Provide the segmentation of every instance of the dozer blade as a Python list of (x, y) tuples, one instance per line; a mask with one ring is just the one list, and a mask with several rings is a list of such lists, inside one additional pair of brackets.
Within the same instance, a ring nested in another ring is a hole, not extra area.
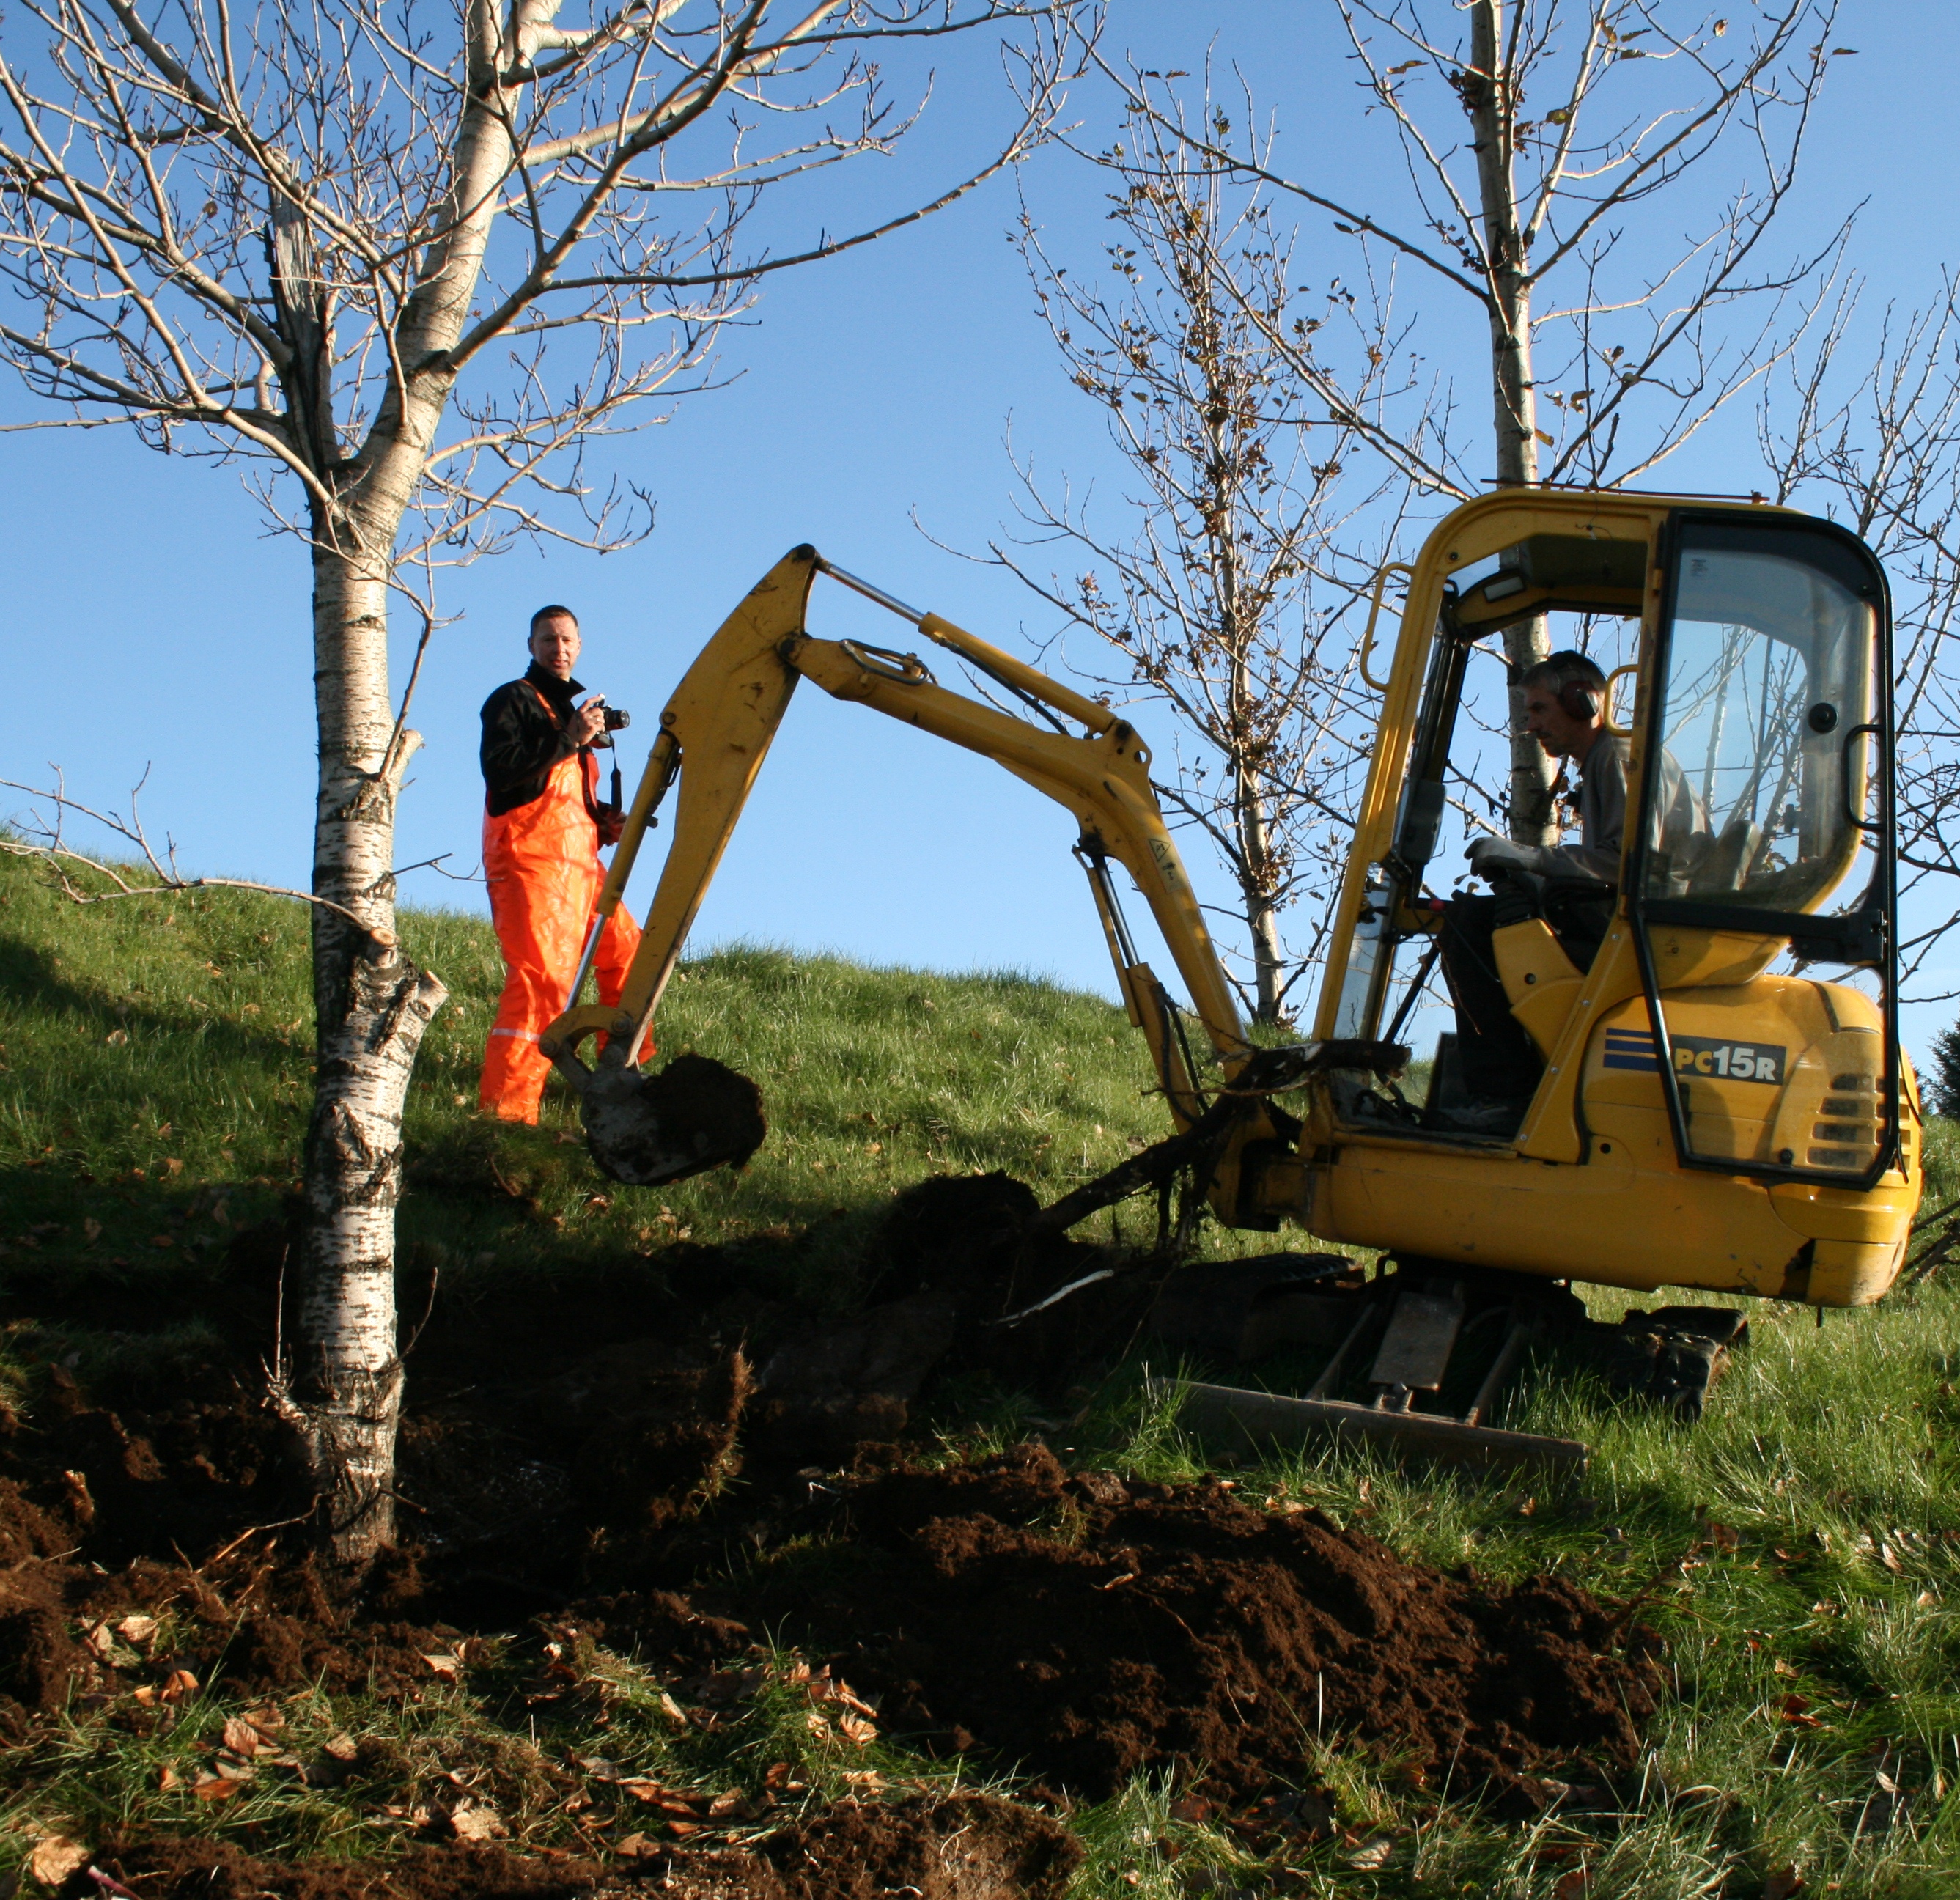
[[(1493, 1428), (1439, 1415), (1389, 1410), (1342, 1400), (1302, 1397), (1195, 1383), (1182, 1388), (1185, 1399), (1179, 1422), (1199, 1434), (1269, 1443), (1297, 1443), (1324, 1434), (1451, 1461), (1484, 1465), (1542, 1463), (1586, 1469), (1589, 1448), (1578, 1441)], [(1164, 1396), (1179, 1389), (1165, 1386)]]
[(687, 1053), (675, 1058), (656, 1074), (602, 1061), (577, 1087), (590, 1154), (603, 1173), (626, 1185), (654, 1187), (726, 1164), (740, 1166), (760, 1147), (766, 1131), (761, 1092), (750, 1078), (710, 1058)]

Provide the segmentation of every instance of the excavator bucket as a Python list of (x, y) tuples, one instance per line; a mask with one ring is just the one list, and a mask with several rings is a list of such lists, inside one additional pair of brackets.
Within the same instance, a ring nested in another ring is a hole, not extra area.
[(654, 1074), (601, 1057), (597, 1069), (588, 1070), (568, 1055), (556, 1064), (579, 1095), (590, 1154), (603, 1173), (625, 1185), (640, 1186), (661, 1186), (722, 1165), (743, 1166), (761, 1144), (767, 1131), (761, 1093), (752, 1079), (718, 1061), (696, 1054), (682, 1054)]

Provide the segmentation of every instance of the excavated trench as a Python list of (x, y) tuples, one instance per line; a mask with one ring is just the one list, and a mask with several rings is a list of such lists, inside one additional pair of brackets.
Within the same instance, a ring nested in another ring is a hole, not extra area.
[[(1661, 1686), (1650, 1634), (1560, 1579), (1500, 1583), (1425, 1567), (1315, 1511), (1240, 1496), (1227, 1479), (1169, 1487), (1068, 1466), (1040, 1443), (947, 1466), (906, 1449), (912, 1413), (934, 1378), (991, 1367), (1057, 1392), (1122, 1356), (1148, 1300), (1137, 1275), (1117, 1275), (1015, 1326), (998, 1324), (1095, 1269), (1102, 1256), (1058, 1236), (1030, 1249), (1017, 1238), (1033, 1198), (1020, 1183), (993, 1176), (928, 1182), (899, 1200), (879, 1246), (881, 1273), (858, 1315), (823, 1325), (746, 1291), (698, 1250), (674, 1274), (692, 1300), (560, 1302), (549, 1316), (482, 1304), (431, 1324), (401, 1446), (410, 1542), (353, 1602), (336, 1600), (278, 1524), (306, 1504), (284, 1433), (243, 1377), (216, 1370), (162, 1406), (113, 1405), (47, 1368), (30, 1421), (0, 1416), (0, 1730), (16, 1740), (78, 1696), (151, 1707), (178, 1670), (224, 1694), (277, 1695), (308, 1685), (415, 1696), (441, 1656), (462, 1679), (600, 1645), (645, 1664), (688, 1717), (735, 1706), (762, 1674), (765, 1633), (850, 1688), (889, 1741), (1020, 1778), (1026, 1800), (933, 1796), (836, 1804), (734, 1847), (670, 1844), (642, 1863), (546, 1860), (492, 1846), (417, 1847), (398, 1862), (285, 1867), (205, 1842), (130, 1835), (103, 1844), (96, 1864), (145, 1895), (544, 1895), (627, 1891), (657, 1871), (682, 1895), (855, 1895), (910, 1887), (937, 1900), (1059, 1895), (1077, 1850), (1048, 1811), (1106, 1797), (1139, 1770), (1169, 1774), (1193, 1800), (1228, 1809), (1304, 1797), (1321, 1748), (1355, 1748), (1428, 1785), (1529, 1809), (1630, 1769)], [(177, 1632), (168, 1655), (103, 1635), (133, 1615)], [(609, 1326), (614, 1344), (574, 1351)]]

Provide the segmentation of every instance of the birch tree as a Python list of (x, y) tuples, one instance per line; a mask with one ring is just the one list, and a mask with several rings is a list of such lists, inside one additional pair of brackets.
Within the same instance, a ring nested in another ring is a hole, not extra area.
[[(308, 1445), (331, 1550), (357, 1567), (392, 1536), (393, 1444), (402, 1387), (392, 1280), (402, 1100), (421, 1036), (445, 992), (395, 939), (392, 865), (395, 809), (416, 738), (390, 686), (390, 608), (411, 607), (427, 645), (438, 571), (530, 536), (606, 549), (643, 530), (643, 493), (598, 489), (582, 473), (581, 447), (702, 380), (717, 332), (768, 273), (829, 256), (934, 210), (1029, 148), (1056, 101), (1062, 8), (1027, 0), (610, 0), (562, 21), (562, 1), (341, 0), (240, 12), (227, 0), (22, 0), (0, 26), (0, 267), (14, 294), (0, 323), (0, 348), (52, 422), (125, 425), (153, 448), (243, 463), (272, 520), (304, 540), (310, 555), (319, 754), (311, 908), (319, 1080), (304, 1157), (305, 1236), (295, 1256), (301, 1339), (280, 1397)], [(969, 171), (859, 231), (796, 230), (788, 214), (820, 208), (825, 170), (892, 148), (911, 121), (888, 97), (878, 62), (939, 42), (999, 44), (1020, 65), (1012, 123)]]
[[(1482, 333), (1490, 430), (1448, 438), (1370, 409), (1363, 373), (1327, 352), (1323, 338), (1269, 329), (1307, 399), (1351, 426), (1392, 466), (1430, 491), (1459, 499), (1495, 485), (1627, 483), (1648, 476), (1790, 349), (1817, 301), (1843, 231), (1808, 256), (1773, 256), (1768, 240), (1793, 183), (1810, 113), (1832, 57), (1835, 8), (1827, 0), (1771, 0), (1732, 21), (1656, 0), (1336, 0), (1366, 111), (1392, 132), (1395, 158), (1366, 197), (1350, 196), (1252, 159), (1213, 132), (1185, 131), (1195, 153), (1282, 192), (1315, 222), (1316, 255), (1326, 256), (1329, 233), (1418, 280), (1402, 294), (1448, 326), (1459, 312)], [(1507, 794), (1491, 800), (1517, 842), (1550, 842), (1554, 816), (1551, 762), (1522, 729), (1522, 687), (1513, 685)], [(1168, 129), (1178, 121), (1164, 81), (1105, 62), (1129, 103)], [(1513, 681), (1548, 648), (1541, 619), (1519, 624), (1503, 635)], [(1433, 356), (1468, 361), (1428, 320), (1417, 330)]]
[[(1342, 554), (1344, 538), (1403, 482), (1392, 474), (1358, 486), (1343, 473), (1360, 445), (1354, 428), (1338, 420), (1315, 431), (1300, 427), (1287, 365), (1271, 337), (1337, 324), (1360, 338), (1362, 355), (1388, 364), (1392, 315), (1338, 284), (1303, 297), (1293, 282), (1292, 243), (1274, 224), (1262, 186), (1241, 189), (1216, 165), (1186, 163), (1187, 145), (1147, 115), (1132, 113), (1119, 140), (1097, 158), (1114, 185), (1102, 272), (1086, 274), (1055, 259), (1024, 207), (1018, 237), (1040, 309), (1071, 382), (1104, 410), (1109, 435), (1134, 486), (1099, 510), (1045, 489), (1022, 466), (1022, 533), (991, 553), (1090, 641), (1068, 643), (1068, 664), (1115, 692), (1160, 702), (1172, 714), (1171, 743), (1157, 753), (1158, 791), (1173, 816), (1202, 832), (1232, 881), (1249, 949), (1249, 980), (1239, 985), (1255, 1021), (1273, 1024), (1318, 942), (1287, 945), (1282, 919), (1309, 878), (1337, 880), (1349, 832), (1354, 776), (1365, 763), (1365, 705), (1341, 615), (1367, 587), (1374, 563)], [(1064, 550), (1073, 572), (1042, 571), (1029, 563), (1029, 547)], [(1384, 368), (1357, 394), (1370, 407), (1384, 401)], [(1215, 132), (1221, 116), (1208, 99), (1201, 117)], [(1393, 533), (1394, 508), (1372, 536)]]

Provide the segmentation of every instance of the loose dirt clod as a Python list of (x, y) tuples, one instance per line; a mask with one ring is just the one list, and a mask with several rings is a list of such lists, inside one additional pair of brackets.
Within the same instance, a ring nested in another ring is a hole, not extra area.
[(628, 1185), (653, 1186), (673, 1182), (721, 1165), (743, 1166), (765, 1138), (766, 1125), (760, 1090), (749, 1077), (709, 1058), (684, 1052), (657, 1072), (600, 1068), (581, 1091), (581, 1108), (590, 1154), (602, 1171)]

